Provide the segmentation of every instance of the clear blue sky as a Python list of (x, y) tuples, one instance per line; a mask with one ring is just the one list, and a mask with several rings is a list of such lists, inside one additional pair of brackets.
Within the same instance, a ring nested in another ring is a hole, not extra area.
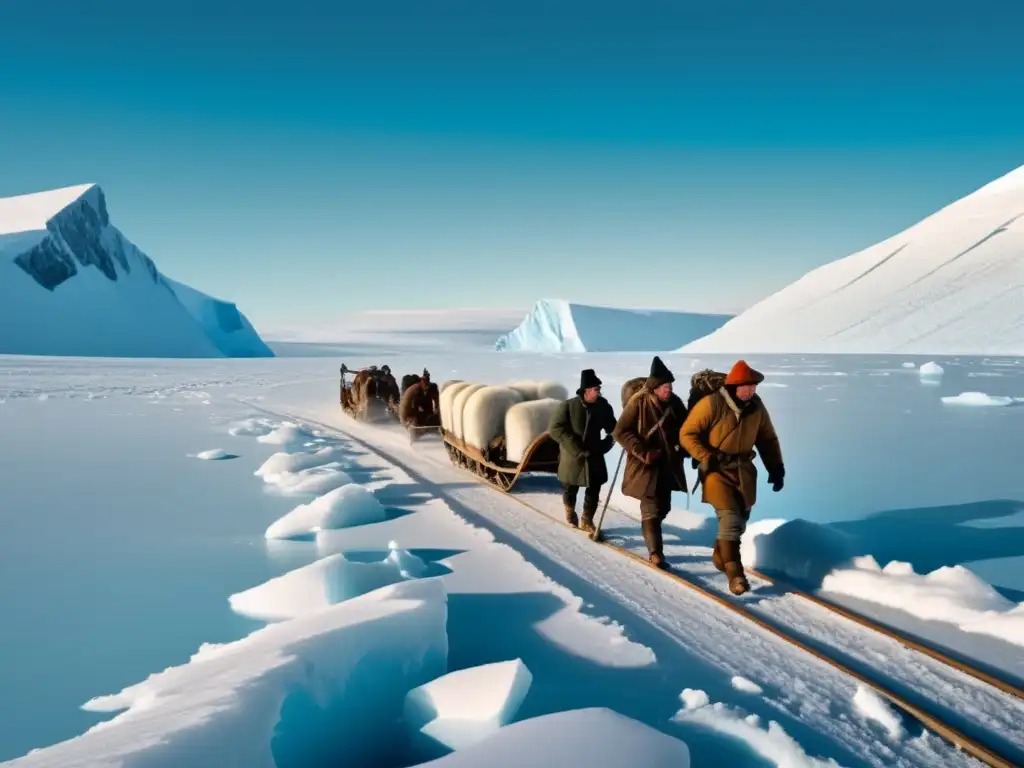
[(772, 0), (630, 2), (505, 0), (359, 2), (184, 0), (161, 4), (129, 0), (5, 0), (0, 6), (0, 196), (93, 181), (105, 187), (114, 221), (171, 276), (238, 303), (259, 328), (317, 322), (354, 308), (524, 306), (545, 295), (599, 303), (736, 311), (819, 265), (886, 237), (1024, 161), (1024, 1)]

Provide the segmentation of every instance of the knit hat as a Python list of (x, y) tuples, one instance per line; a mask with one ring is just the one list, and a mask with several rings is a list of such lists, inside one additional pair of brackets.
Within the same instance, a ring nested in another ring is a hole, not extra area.
[(752, 368), (743, 360), (739, 360), (733, 365), (726, 378), (725, 383), (726, 386), (735, 386), (754, 385), (759, 384), (764, 381), (764, 375)]
[(674, 376), (659, 357), (655, 356), (652, 362), (649, 375), (645, 383), (645, 387), (653, 390), (666, 383), (670, 383), (675, 381)]
[(603, 383), (597, 376), (594, 369), (586, 369), (581, 372), (580, 385), (577, 394), (581, 396), (586, 389), (594, 387), (600, 387)]

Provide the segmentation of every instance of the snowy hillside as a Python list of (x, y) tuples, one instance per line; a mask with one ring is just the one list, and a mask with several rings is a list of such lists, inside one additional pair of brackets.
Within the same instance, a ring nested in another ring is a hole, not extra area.
[(978, 354), (1023, 354), (1024, 346), (1024, 166), (948, 206), (906, 230), (870, 248), (811, 271), (796, 282), (745, 311), (716, 332), (683, 347), (683, 352), (744, 352)]
[(89, 184), (0, 199), (0, 354), (130, 357), (180, 357), (273, 356), (246, 319), (235, 307), (165, 278), (150, 259), (111, 224), (103, 191), (96, 185)]
[(658, 352), (672, 349), (714, 331), (730, 318), (726, 315), (712, 315), (660, 310), (621, 309), (580, 304), (559, 300), (538, 300), (518, 327), (498, 339), (494, 347), (499, 350), (572, 353), (595, 352), (644, 351)]

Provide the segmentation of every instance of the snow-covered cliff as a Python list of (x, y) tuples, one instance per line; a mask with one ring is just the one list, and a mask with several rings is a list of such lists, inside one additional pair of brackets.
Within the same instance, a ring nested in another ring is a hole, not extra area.
[(0, 199), (0, 354), (130, 357), (184, 357), (273, 356), (246, 318), (235, 307), (165, 278), (153, 262), (111, 223), (104, 194), (98, 185), (89, 184)]

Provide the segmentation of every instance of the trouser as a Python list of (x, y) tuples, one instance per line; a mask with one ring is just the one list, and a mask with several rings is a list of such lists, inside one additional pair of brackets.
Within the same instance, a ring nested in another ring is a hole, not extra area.
[(658, 476), (654, 496), (642, 499), (640, 504), (641, 520), (664, 520), (671, 510), (672, 477), (665, 471), (661, 471)]
[(752, 510), (739, 511), (732, 509), (719, 509), (715, 511), (718, 519), (718, 539), (724, 541), (732, 541), (739, 542), (744, 533)]
[[(594, 485), (585, 487), (583, 512), (588, 512), (592, 514), (598, 508), (601, 485)], [(575, 508), (577, 501), (580, 486), (569, 484), (563, 484), (563, 501), (566, 506)]]

